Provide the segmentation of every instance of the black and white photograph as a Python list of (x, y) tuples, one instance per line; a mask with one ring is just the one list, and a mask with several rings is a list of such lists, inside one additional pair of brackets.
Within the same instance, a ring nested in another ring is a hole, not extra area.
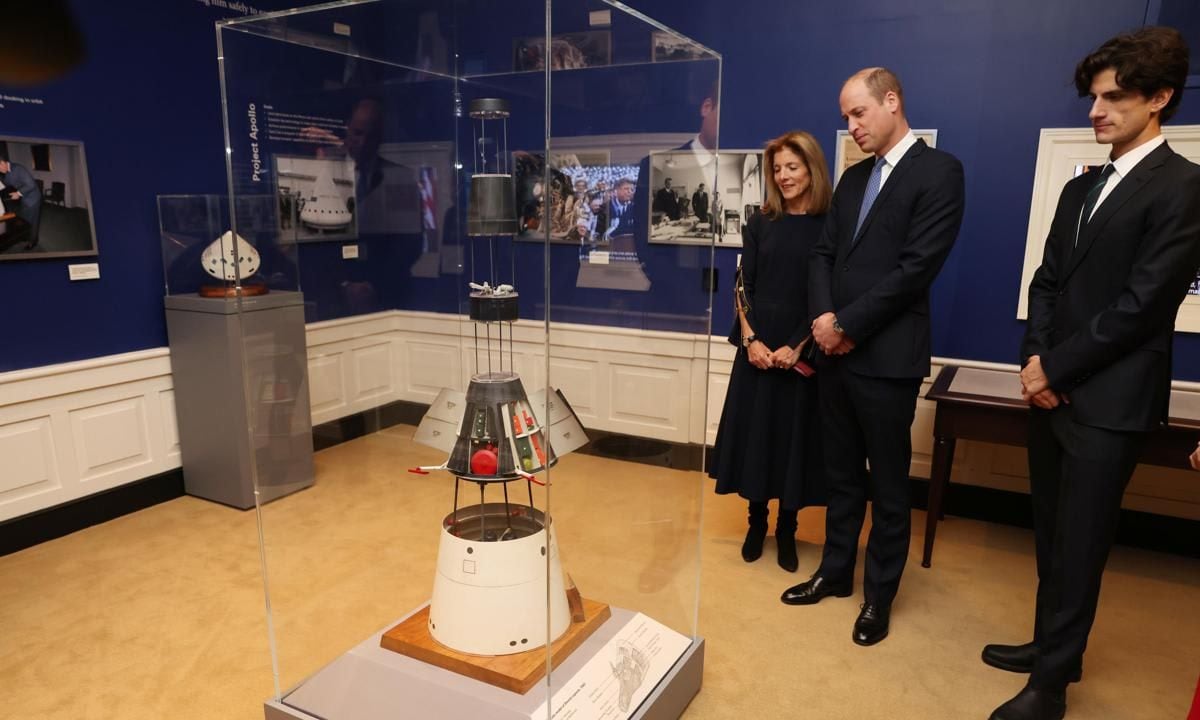
[[(550, 66), (552, 70), (565, 70), (604, 66), (612, 64), (611, 32), (600, 30), (557, 34), (552, 37), (550, 53)], [(514, 72), (526, 71), (544, 70), (546, 61), (545, 40), (544, 35), (515, 39), (514, 44)]]
[[(514, 179), (519, 217), (518, 240), (541, 242), (546, 237), (544, 223), (549, 222), (551, 242), (578, 245), (591, 249), (607, 249), (613, 236), (630, 234), (631, 213), (629, 209), (638, 180), (639, 169), (637, 165), (610, 164), (608, 151), (589, 149), (585, 151), (556, 153), (552, 155), (551, 175), (549, 193), (545, 189), (543, 153), (514, 152)], [(550, 198), (547, 221), (546, 196)]]
[(274, 157), (277, 182), (276, 193), (278, 207), (277, 222), (280, 237), (298, 242), (311, 242), (332, 240), (343, 241), (357, 238), (355, 175), (352, 163), (342, 158), (328, 159), (277, 155)]
[(653, 62), (687, 61), (714, 57), (710, 53), (693, 41), (671, 33), (660, 31), (653, 31), (651, 35), (652, 52), (651, 57)]
[(742, 247), (741, 229), (743, 225), (761, 206), (763, 199), (763, 156), (760, 150), (723, 150), (715, 155), (686, 150), (651, 153), (650, 163), (648, 223), (650, 243), (705, 245), (715, 240), (718, 247)]
[(85, 155), (82, 142), (0, 136), (0, 261), (57, 257), (90, 256), (98, 254)]

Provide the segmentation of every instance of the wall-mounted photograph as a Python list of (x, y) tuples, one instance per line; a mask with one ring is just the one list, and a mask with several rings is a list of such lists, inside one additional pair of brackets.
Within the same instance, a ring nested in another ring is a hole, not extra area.
[(688, 61), (713, 57), (710, 53), (693, 41), (671, 33), (662, 31), (653, 31), (651, 35), (652, 52), (651, 57), (653, 62)]
[(352, 163), (340, 158), (328, 159), (274, 155), (278, 213), (276, 226), (281, 238), (290, 238), (297, 242), (334, 241), (357, 239), (355, 178)]
[[(610, 31), (586, 31), (556, 34), (552, 37), (550, 54), (550, 66), (552, 70), (575, 69), (610, 65), (612, 54)], [(518, 72), (525, 71), (544, 70), (546, 61), (545, 38), (541, 36), (521, 38), (514, 40), (514, 58), (513, 69)]]
[[(632, 221), (629, 206), (638, 181), (639, 167), (635, 165), (611, 164), (607, 149), (590, 149), (552, 154), (549, 193), (543, 188), (545, 167), (542, 153), (515, 152), (513, 157), (514, 179), (519, 217), (518, 240), (539, 242), (545, 239), (545, 223), (550, 223), (550, 242), (585, 246), (591, 249), (607, 249), (613, 235), (628, 235), (630, 230), (622, 228), (622, 217)], [(549, 213), (545, 211), (549, 196)]]
[(84, 148), (81, 142), (0, 136), (0, 261), (9, 260), (97, 255), (97, 246)]
[[(837, 134), (836, 149), (834, 170), (835, 168), (834, 184), (836, 184), (845, 170), (866, 158), (868, 154), (861, 150), (847, 130), (839, 130)], [(917, 139), (922, 140), (930, 147), (937, 147), (937, 129), (925, 129), (919, 130), (913, 129), (913, 133)]]
[(648, 217), (650, 243), (701, 245), (711, 243), (715, 237), (718, 247), (742, 247), (741, 227), (761, 206), (763, 199), (762, 150), (722, 150), (715, 156), (690, 150), (651, 153), (649, 187), (650, 206)]

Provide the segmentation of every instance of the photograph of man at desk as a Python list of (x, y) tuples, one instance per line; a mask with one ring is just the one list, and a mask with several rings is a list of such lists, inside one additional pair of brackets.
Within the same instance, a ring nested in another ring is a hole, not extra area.
[(52, 141), (23, 138), (0, 137), (0, 260), (95, 255), (96, 251), (94, 225), (91, 213), (91, 203), (82, 144), (65, 141)]
[(650, 161), (650, 184), (649, 243), (705, 245), (711, 242), (715, 233), (721, 246), (741, 247), (741, 227), (761, 205), (763, 194), (761, 150), (721, 151), (715, 154), (703, 150), (686, 149), (652, 153)]

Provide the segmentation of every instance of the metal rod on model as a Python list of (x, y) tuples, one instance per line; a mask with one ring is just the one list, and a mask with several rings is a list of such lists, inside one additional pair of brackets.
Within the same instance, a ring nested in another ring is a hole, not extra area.
[(504, 495), (505, 515), (506, 523), (508, 530), (512, 531), (511, 516), (511, 511), (509, 505), (509, 501), (507, 489), (508, 482), (503, 482)]
[(459, 495), (459, 484), (461, 479), (457, 476), (455, 476), (454, 499), (454, 505), (452, 513), (452, 520), (453, 528), (451, 534), (457, 536), (458, 536), (457, 525), (457, 511)]
[(533, 497), (532, 490), (532, 481), (527, 478), (527, 483), (529, 495), (529, 504), (531, 511), (535, 510)]
[(487, 538), (485, 536), (486, 526), (486, 517), (484, 501), (484, 483), (480, 482), (479, 484), (480, 494), (480, 540), (483, 541)]

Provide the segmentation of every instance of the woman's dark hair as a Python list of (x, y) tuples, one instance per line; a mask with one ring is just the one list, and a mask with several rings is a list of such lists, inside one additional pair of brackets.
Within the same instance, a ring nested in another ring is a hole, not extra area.
[(1076, 68), (1074, 82), (1081, 98), (1088, 95), (1095, 75), (1110, 68), (1114, 70), (1116, 82), (1122, 89), (1135, 90), (1148, 98), (1165, 87), (1173, 90), (1172, 96), (1162, 110), (1160, 122), (1165, 123), (1173, 116), (1181, 100), (1189, 66), (1189, 50), (1181, 34), (1172, 27), (1151, 26), (1117, 36), (1109, 40), (1082, 60)]

